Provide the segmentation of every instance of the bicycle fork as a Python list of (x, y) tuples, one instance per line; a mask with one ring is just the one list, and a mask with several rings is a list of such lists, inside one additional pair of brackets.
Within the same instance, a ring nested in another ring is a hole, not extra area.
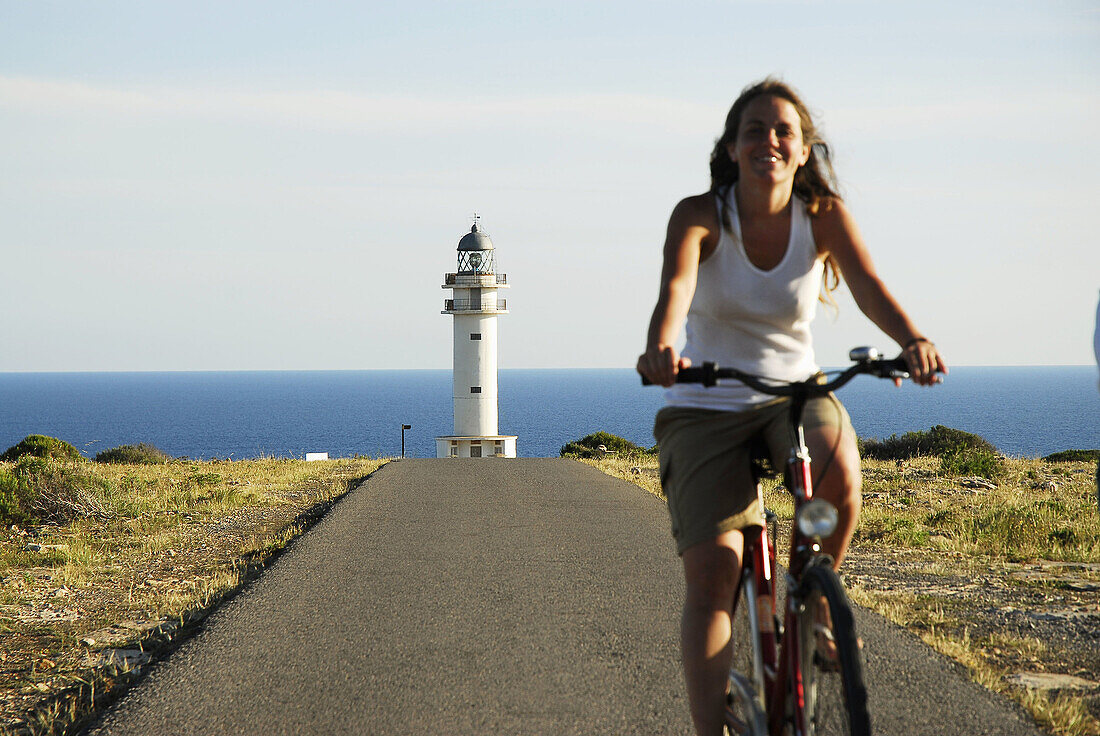
[[(802, 736), (808, 733), (808, 725), (805, 721), (805, 694), (801, 664), (802, 654), (798, 623), (803, 607), (798, 582), (805, 567), (820, 549), (817, 543), (800, 532), (798, 523), (793, 523), (791, 533), (791, 558), (788, 562), (787, 591), (779, 656), (779, 669), (772, 684), (772, 708), (769, 713), (769, 731), (775, 735), (783, 734), (786, 723), (793, 725), (793, 735)], [(796, 515), (799, 508), (813, 498), (809, 451), (805, 444), (803, 431), (800, 422), (795, 425), (795, 441), (787, 467), (787, 481), (794, 500)]]

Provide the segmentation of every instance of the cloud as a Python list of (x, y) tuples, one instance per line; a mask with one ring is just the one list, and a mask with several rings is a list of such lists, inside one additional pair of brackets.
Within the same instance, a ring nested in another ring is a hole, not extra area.
[(129, 119), (164, 119), (224, 121), (336, 131), (371, 132), (397, 132), (422, 129), (437, 131), (441, 128), (507, 128), (518, 126), (553, 129), (587, 127), (632, 129), (643, 126), (660, 133), (687, 136), (711, 135), (716, 111), (710, 107), (684, 100), (642, 95), (549, 95), (498, 98), (389, 96), (342, 90), (251, 90), (157, 86), (127, 88), (28, 77), (0, 76), (0, 109), (39, 114), (93, 116)]

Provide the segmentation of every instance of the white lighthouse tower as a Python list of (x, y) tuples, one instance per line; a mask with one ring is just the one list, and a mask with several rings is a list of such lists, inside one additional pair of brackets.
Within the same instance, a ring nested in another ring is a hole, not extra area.
[(498, 435), (497, 348), (497, 315), (508, 313), (506, 300), (498, 298), (498, 289), (508, 288), (507, 275), (496, 273), (494, 247), (488, 235), (482, 232), (476, 214), (472, 228), (458, 243), (458, 273), (446, 273), (443, 288), (453, 290), (452, 299), (446, 299), (442, 313), (453, 315), (453, 373), (454, 435), (436, 437), (437, 457), (516, 457), (516, 436)]

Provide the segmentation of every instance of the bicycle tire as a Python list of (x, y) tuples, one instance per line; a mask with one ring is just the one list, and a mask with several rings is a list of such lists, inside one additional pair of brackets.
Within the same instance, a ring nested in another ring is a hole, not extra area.
[[(807, 567), (798, 586), (802, 605), (798, 616), (799, 664), (803, 686), (806, 736), (870, 736), (871, 728), (867, 705), (867, 693), (862, 674), (862, 659), (850, 604), (835, 571), (825, 563)], [(821, 605), (827, 605), (832, 624), (831, 635), (836, 650), (833, 658), (825, 627), (818, 627), (822, 620)]]

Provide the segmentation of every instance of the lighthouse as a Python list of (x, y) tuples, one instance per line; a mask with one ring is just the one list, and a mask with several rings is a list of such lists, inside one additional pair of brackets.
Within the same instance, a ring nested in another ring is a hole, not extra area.
[(442, 288), (452, 290), (452, 298), (445, 299), (442, 314), (453, 316), (453, 381), (454, 435), (437, 437), (437, 457), (516, 457), (516, 436), (499, 435), (498, 429), (497, 350), (497, 316), (507, 313), (507, 301), (498, 297), (498, 290), (508, 288), (507, 276), (496, 272), (495, 249), (488, 235), (482, 231), (476, 214), (474, 224), (458, 243), (457, 273), (446, 273)]

